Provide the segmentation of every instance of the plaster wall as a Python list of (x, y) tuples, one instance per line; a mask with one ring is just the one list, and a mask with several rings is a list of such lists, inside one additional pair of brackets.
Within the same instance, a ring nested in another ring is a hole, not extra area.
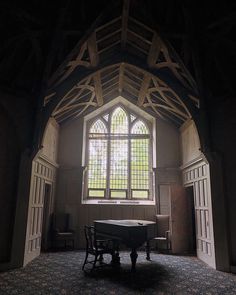
[(55, 120), (56, 119), (51, 118), (48, 123), (47, 128), (46, 128), (42, 144), (43, 148), (42, 149), (42, 153), (46, 158), (54, 163), (57, 163), (58, 146), (59, 132), (59, 126)]
[(189, 120), (182, 126), (180, 130), (181, 134), (180, 136), (181, 140), (181, 153), (182, 157), (181, 161), (182, 161), (181, 165), (185, 165), (189, 163), (200, 156), (201, 154), (200, 147), (200, 143), (198, 133), (195, 125), (193, 121), (194, 120)]

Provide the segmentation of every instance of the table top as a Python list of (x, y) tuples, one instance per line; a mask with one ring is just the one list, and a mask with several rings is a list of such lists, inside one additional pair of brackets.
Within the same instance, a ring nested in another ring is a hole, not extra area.
[(125, 219), (123, 220), (94, 220), (94, 223), (98, 223), (109, 224), (114, 225), (127, 227), (146, 226), (151, 224), (155, 224), (155, 222), (151, 221), (143, 220)]

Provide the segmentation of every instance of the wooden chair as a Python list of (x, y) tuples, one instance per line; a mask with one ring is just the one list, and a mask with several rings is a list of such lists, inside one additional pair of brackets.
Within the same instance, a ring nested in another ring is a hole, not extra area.
[(53, 214), (52, 220), (53, 218), (52, 233), (52, 240), (53, 248), (57, 248), (60, 242), (60, 244), (62, 244), (64, 249), (67, 249), (68, 245), (70, 248), (74, 249), (75, 232), (71, 229), (69, 224), (70, 220), (70, 214), (66, 213), (59, 213), (57, 214)]
[(158, 214), (157, 216), (156, 214), (156, 233), (157, 233), (156, 237), (152, 238), (152, 239), (147, 241), (146, 244), (146, 258), (147, 260), (151, 260), (150, 257), (150, 252), (151, 246), (150, 248), (151, 241), (156, 241), (155, 249), (158, 250), (160, 249), (158, 244), (164, 244), (165, 246), (165, 250), (169, 251), (167, 252), (169, 253), (171, 249), (171, 241), (170, 230), (169, 215), (162, 215)]
[[(114, 256), (115, 252), (113, 248), (113, 244), (112, 240), (99, 239), (97, 236), (95, 229), (93, 226), (85, 226), (84, 229), (85, 236), (86, 242), (86, 254), (84, 262), (81, 270), (85, 270), (85, 265), (88, 264), (92, 264), (91, 272), (96, 266), (96, 263), (99, 262), (99, 266), (106, 265), (108, 265), (107, 264), (103, 262), (103, 254), (108, 254), (112, 255), (112, 258)], [(88, 260), (88, 258), (89, 254), (94, 256), (94, 260)]]
[(170, 223), (170, 219), (169, 215), (164, 215), (158, 214), (157, 216), (156, 214), (157, 231), (157, 235), (153, 240), (157, 242), (157, 249), (158, 249), (160, 244), (164, 244), (165, 248), (168, 252), (171, 250), (171, 240)]

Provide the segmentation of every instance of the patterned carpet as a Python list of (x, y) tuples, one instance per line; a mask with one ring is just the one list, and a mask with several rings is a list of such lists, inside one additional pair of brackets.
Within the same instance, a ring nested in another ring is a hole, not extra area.
[[(138, 260), (136, 265), (137, 269), (135, 273), (130, 273), (130, 260), (128, 252), (121, 252), (121, 266), (118, 270), (108, 266), (97, 269), (91, 274), (85, 274), (81, 269), (85, 253), (78, 251), (74, 252), (58, 252), (42, 254), (24, 268), (0, 273), (0, 295), (14, 294), (35, 295), (57, 295), (87, 294), (94, 295), (98, 294), (115, 295), (130, 295), (153, 294), (157, 295), (174, 294), (184, 295), (185, 294), (215, 294), (236, 294), (236, 275), (230, 274), (217, 271), (207, 266), (202, 262), (193, 257), (167, 255), (151, 253), (151, 261), (146, 261), (144, 252), (139, 252)], [(105, 257), (105, 261), (109, 261), (111, 257)]]

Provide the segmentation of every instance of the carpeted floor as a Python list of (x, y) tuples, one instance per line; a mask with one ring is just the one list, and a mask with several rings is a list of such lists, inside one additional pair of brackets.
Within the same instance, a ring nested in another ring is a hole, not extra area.
[[(85, 274), (81, 269), (85, 253), (77, 251), (75, 252), (58, 252), (42, 254), (24, 268), (0, 273), (0, 295), (17, 294), (31, 295), (66, 294), (89, 294), (124, 295), (133, 294), (137, 295), (146, 294), (177, 294), (181, 295), (186, 294), (229, 294), (236, 295), (236, 275), (216, 271), (194, 257), (166, 255), (151, 253), (151, 261), (146, 261), (144, 252), (139, 252), (137, 264), (137, 269), (135, 273), (130, 273), (130, 260), (128, 252), (121, 252), (121, 267), (117, 270), (109, 266), (97, 269), (91, 274)], [(110, 260), (110, 257), (105, 257), (106, 262)]]

